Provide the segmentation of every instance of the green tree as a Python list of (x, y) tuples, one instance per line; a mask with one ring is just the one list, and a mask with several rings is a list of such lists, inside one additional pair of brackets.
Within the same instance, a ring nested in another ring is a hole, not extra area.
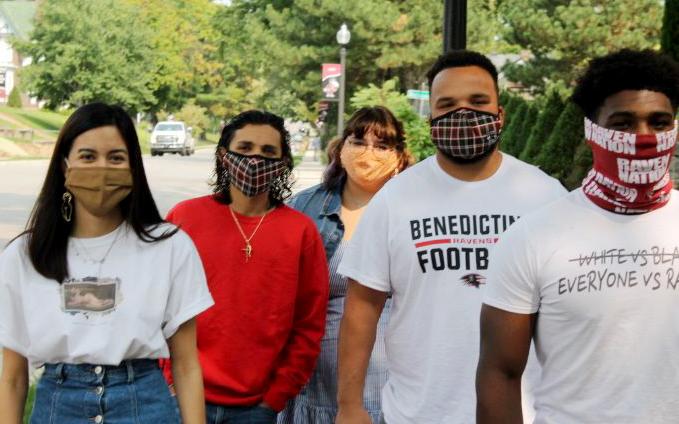
[(570, 86), (585, 66), (590, 58), (603, 55), (622, 48), (656, 48), (659, 43), (662, 3), (657, 0), (514, 0), (501, 2), (499, 8), (508, 30), (505, 35), (510, 43), (517, 44), (533, 57), (525, 63), (518, 63), (507, 67), (504, 72), (510, 80), (519, 82), (537, 92), (543, 92), (550, 83), (561, 81)]
[(435, 148), (431, 140), (429, 126), (428, 122), (416, 113), (405, 95), (396, 90), (397, 82), (396, 78), (387, 81), (379, 87), (373, 84), (369, 84), (368, 86), (357, 91), (355, 95), (351, 98), (351, 105), (354, 109), (366, 106), (384, 106), (391, 110), (394, 114), (403, 124), (406, 137), (407, 148), (417, 161), (419, 161), (435, 153)]
[(504, 109), (504, 127), (507, 128), (511, 123), (515, 115), (521, 104), (525, 103), (525, 100), (521, 97), (516, 95), (510, 94), (506, 102), (503, 107)]
[(31, 94), (45, 101), (50, 109), (66, 105), (75, 107), (95, 100), (119, 104), (130, 110), (145, 110), (156, 101), (150, 86), (153, 76), (149, 73), (148, 61), (155, 53), (149, 41), (153, 35), (144, 25), (133, 25), (140, 20), (139, 10), (122, 2), (111, 0), (51, 0), (40, 3), (33, 30), (29, 41), (23, 42), (15, 40), (15, 45), (22, 54), (33, 58), (33, 63), (22, 70), (23, 84)]
[(513, 155), (518, 158), (525, 148), (533, 127), (535, 126), (539, 113), (538, 107), (532, 102), (527, 104), (528, 106), (523, 121), (514, 141), (515, 147)]
[(564, 184), (567, 189), (572, 190), (580, 186), (584, 178), (592, 167), (593, 160), (591, 148), (584, 139), (583, 139), (577, 147), (575, 151), (571, 172), (564, 181)]
[(209, 126), (210, 122), (206, 109), (200, 106), (196, 105), (194, 100), (191, 100), (185, 104), (180, 111), (176, 113), (175, 117), (177, 120), (185, 122), (187, 126), (192, 127), (193, 133), (199, 138), (204, 140), (206, 130)]
[(512, 117), (508, 125), (505, 126), (502, 132), (502, 139), (501, 147), (502, 151), (514, 156), (516, 156), (521, 152), (517, 152), (519, 140), (521, 133), (522, 126), (525, 121), (529, 106), (522, 98), (515, 111), (511, 112)]
[(14, 86), (9, 95), (7, 105), (10, 107), (17, 108), (21, 108), (22, 104), (21, 95), (17, 86)]
[(665, 0), (665, 5), (661, 43), (663, 52), (667, 53), (676, 60), (679, 61), (679, 0)]
[[(321, 63), (339, 61), (339, 48), (334, 35), (342, 23), (347, 23), (352, 34), (347, 56), (347, 98), (351, 98), (357, 90), (371, 83), (379, 85), (393, 78), (398, 77), (398, 91), (418, 87), (424, 80), (426, 70), (440, 53), (442, 44), (441, 21), (443, 3), (438, 0), (350, 0), (335, 2), (311, 0), (235, 0), (217, 14), (215, 26), (221, 30), (218, 52), (224, 65), (222, 73), (225, 80), (241, 89), (259, 106), (276, 107), (281, 114), (296, 116), (315, 109), (315, 103), (321, 98), (320, 77)], [(497, 0), (481, 0), (469, 3), (469, 32), (470, 48), (486, 51), (499, 51), (508, 47), (497, 29), (502, 27), (498, 12)]]
[(536, 159), (536, 163), (542, 170), (563, 182), (572, 172), (572, 166), (576, 149), (584, 138), (583, 125), (583, 115), (580, 109), (572, 102), (568, 102), (557, 120), (553, 130)]
[(155, 53), (148, 58), (148, 72), (152, 78), (149, 86), (157, 100), (151, 110), (178, 110), (189, 99), (194, 98), (197, 94), (210, 92), (223, 84), (220, 73), (222, 65), (217, 59), (217, 40), (219, 33), (213, 24), (213, 20), (220, 7), (208, 0), (119, 0), (139, 10), (139, 25), (145, 26), (150, 33), (149, 42)]
[(553, 128), (565, 106), (561, 96), (560, 96), (557, 91), (553, 91), (548, 94), (546, 102), (540, 113), (534, 126), (532, 127), (525, 146), (520, 154), (519, 158), (524, 161), (531, 163), (535, 162), (537, 156), (549, 137)]

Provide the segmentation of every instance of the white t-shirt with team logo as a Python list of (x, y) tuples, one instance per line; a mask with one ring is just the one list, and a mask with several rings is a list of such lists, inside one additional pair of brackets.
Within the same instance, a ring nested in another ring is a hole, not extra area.
[(392, 293), (393, 305), (386, 335), (386, 347), (389, 375), (383, 394), (383, 413), (388, 424), (475, 423), (475, 380), (479, 343), (479, 316), (490, 251), (506, 228), (523, 215), (565, 194), (565, 190), (558, 182), (534, 167), (503, 153), (501, 167), (488, 179), (476, 182), (464, 182), (451, 177), (442, 170), (435, 157), (431, 157), (412, 167), (391, 181), (371, 200), (345, 253), (339, 272), (372, 289)]
[[(44, 363), (84, 363), (115, 365), (126, 359), (169, 357), (169, 352), (166, 340), (174, 334), (180, 325), (211, 306), (213, 302), (208, 290), (202, 264), (193, 243), (187, 235), (180, 230), (170, 238), (157, 242), (147, 243), (139, 239), (129, 225), (123, 224), (111, 233), (95, 238), (69, 238), (67, 257), (70, 275), (62, 284), (45, 278), (35, 270), (26, 251), (27, 237), (23, 236), (11, 243), (0, 256), (0, 345), (27, 357), (32, 366), (39, 366)], [(156, 236), (173, 229), (169, 224), (163, 224), (151, 232)], [(97, 262), (106, 256), (104, 263)]]
[(493, 253), (484, 303), (503, 310), (523, 314), (538, 313), (535, 337), (536, 354), (542, 366), (542, 378), (535, 392), (536, 424), (614, 423), (619, 424), (645, 424), (676, 423), (679, 419), (679, 231), (679, 192), (673, 189), (668, 205), (642, 215), (620, 215), (598, 208), (578, 189), (568, 195), (513, 226)]

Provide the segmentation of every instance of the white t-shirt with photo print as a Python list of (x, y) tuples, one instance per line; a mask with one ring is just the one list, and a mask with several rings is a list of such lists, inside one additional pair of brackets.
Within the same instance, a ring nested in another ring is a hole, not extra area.
[[(180, 325), (213, 305), (199, 256), (190, 238), (180, 230), (168, 239), (150, 243), (140, 240), (129, 225), (124, 223), (111, 233), (95, 238), (69, 238), (67, 255), (69, 276), (63, 284), (45, 278), (35, 270), (27, 253), (27, 237), (23, 236), (11, 243), (0, 256), (0, 345), (25, 356), (34, 367), (47, 363), (84, 363), (115, 365), (126, 359), (169, 357), (169, 351), (166, 340), (174, 334)], [(175, 228), (169, 224), (163, 224), (151, 232), (156, 236)], [(97, 261), (106, 257), (101, 266)]]
[(535, 344), (537, 357), (542, 366), (542, 378), (535, 392), (536, 424), (574, 424), (587, 423), (654, 424), (676, 423), (679, 418), (679, 210), (679, 192), (673, 190), (668, 204), (654, 211), (639, 215), (614, 214), (595, 205), (578, 189), (513, 226), (504, 236), (492, 255), (484, 303), (509, 312), (524, 314), (538, 313), (535, 331)]
[(410, 168), (389, 182), (371, 201), (365, 211), (340, 265), (339, 272), (372, 289), (393, 293), (393, 306), (386, 334), (386, 350), (389, 375), (383, 393), (383, 411), (387, 424), (474, 423), (476, 400), (474, 387), (479, 345), (479, 316), (490, 251), (504, 230), (521, 216), (565, 194), (565, 190), (558, 182), (534, 167), (503, 153), (501, 165), (494, 175), (484, 181), (466, 182), (455, 179), (442, 170), (433, 156)]

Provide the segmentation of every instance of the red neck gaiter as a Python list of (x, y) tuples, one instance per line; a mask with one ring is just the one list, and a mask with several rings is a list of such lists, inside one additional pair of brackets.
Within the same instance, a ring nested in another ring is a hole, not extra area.
[(677, 143), (677, 121), (672, 130), (654, 134), (636, 134), (602, 128), (585, 117), (585, 138), (592, 149), (593, 157), (593, 168), (583, 181), (582, 189), (589, 199), (603, 209), (622, 214), (642, 214), (664, 206), (669, 200), (672, 187), (669, 165)]

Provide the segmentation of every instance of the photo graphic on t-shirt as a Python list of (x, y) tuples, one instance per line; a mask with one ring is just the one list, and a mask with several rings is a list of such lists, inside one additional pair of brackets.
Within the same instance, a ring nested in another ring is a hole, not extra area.
[(485, 283), (485, 277), (477, 272), (488, 268), (489, 248), (498, 242), (500, 235), (519, 218), (518, 216), (499, 214), (480, 214), (478, 215), (453, 215), (418, 218), (409, 220), (410, 234), (416, 250), (417, 260), (422, 273), (450, 270), (456, 270), (471, 271), (460, 278), (460, 282), (466, 286), (478, 288)]
[(68, 280), (61, 286), (62, 310), (69, 313), (103, 313), (112, 311), (118, 305), (120, 278), (107, 278), (87, 277), (79, 280), (77, 279)]

